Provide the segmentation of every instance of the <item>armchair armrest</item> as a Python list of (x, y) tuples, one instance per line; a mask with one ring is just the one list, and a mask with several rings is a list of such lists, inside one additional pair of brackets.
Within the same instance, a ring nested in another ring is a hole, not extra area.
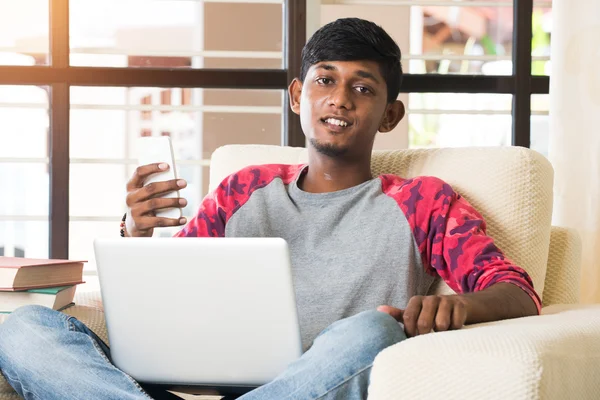
[(377, 356), (372, 370), (369, 400), (416, 399), (542, 399), (600, 399), (600, 305), (586, 306), (577, 305), (573, 306), (558, 305), (545, 308), (542, 315), (469, 326), (461, 330), (428, 334), (406, 340), (383, 351)]

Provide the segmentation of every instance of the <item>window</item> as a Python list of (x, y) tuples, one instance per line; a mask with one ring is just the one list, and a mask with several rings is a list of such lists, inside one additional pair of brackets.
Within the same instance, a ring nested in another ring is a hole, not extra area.
[(12, 86), (0, 85), (0, 121), (2, 121), (2, 130), (0, 136), (0, 185), (2, 189), (0, 197), (0, 251), (6, 256), (48, 257), (48, 210), (49, 187), (48, 154), (48, 97), (47, 88), (34, 86)]
[(549, 76), (551, 65), (550, 61), (552, 20), (552, 3), (550, 1), (543, 3), (535, 3), (532, 19), (532, 75), (544, 75)]
[(537, 151), (547, 157), (549, 150), (549, 135), (550, 125), (549, 110), (550, 96), (546, 94), (544, 95), (532, 95), (531, 114), (531, 148)]
[(73, 66), (133, 67), (148, 68), (164, 67), (175, 68), (252, 68), (281, 69), (283, 60), (282, 11), (283, 1), (257, 1), (245, 3), (240, 2), (189, 0), (106, 0), (102, 1), (70, 0), (70, 61)]
[(3, 126), (0, 132), (0, 183), (9, 188), (10, 196), (0, 203), (0, 251), (6, 255), (35, 255), (44, 257), (92, 259), (91, 238), (118, 234), (118, 221), (124, 210), (124, 185), (135, 168), (135, 141), (138, 137), (167, 135), (173, 138), (180, 174), (190, 182), (185, 194), (190, 202), (186, 214), (190, 216), (207, 190), (210, 153), (218, 146), (231, 143), (299, 144), (301, 135), (297, 118), (289, 112), (283, 92), (299, 70), (298, 57), (305, 39), (304, 1), (274, 0), (255, 0), (251, 2), (212, 0), (118, 0), (99, 1), (77, 0), (0, 0), (0, 114)]
[(409, 147), (414, 148), (477, 146), (511, 146), (511, 123), (512, 95), (500, 94), (438, 93), (413, 93), (409, 95), (407, 112), (409, 133)]
[(49, 0), (0, 0), (0, 65), (19, 65), (23, 66), (48, 64), (49, 46)]
[(484, 2), (478, 1), (476, 5), (469, 1), (455, 1), (451, 0), (439, 1), (354, 1), (322, 0), (321, 13), (321, 23), (325, 24), (338, 18), (360, 16), (378, 23), (398, 42), (403, 53), (405, 72), (413, 74), (434, 73), (442, 74), (489, 75), (511, 75), (513, 40), (513, 1), (505, 1)]
[[(516, 2), (509, 0), (490, 1), (450, 0), (433, 1), (427, 0), (321, 0), (318, 12), (321, 26), (338, 18), (359, 16), (377, 22), (398, 42), (403, 53), (403, 68), (406, 75), (402, 90), (399, 99), (407, 105), (408, 117), (390, 134), (378, 136), (376, 149), (395, 148), (400, 144), (411, 147), (420, 147), (496, 145), (519, 145), (529, 147), (534, 135), (530, 130), (535, 125), (536, 150), (540, 149), (538, 141), (541, 127), (534, 119), (530, 128), (530, 96), (534, 93), (548, 93), (551, 15), (551, 1)], [(523, 33), (521, 24), (514, 26), (514, 14), (521, 20), (531, 20), (531, 29)], [(523, 72), (526, 66), (531, 72)], [(533, 40), (528, 43), (530, 34)]]
[[(172, 136), (178, 176), (187, 180), (188, 186), (180, 194), (189, 201), (183, 215), (190, 218), (195, 214), (203, 197), (207, 194), (210, 156), (216, 148), (229, 143), (252, 143), (277, 145), (281, 143), (283, 90), (243, 90), (119, 87), (92, 88), (88, 87), (71, 87), (70, 137), (70, 257), (89, 260), (86, 268), (94, 269), (92, 244), (95, 237), (118, 237), (114, 222), (119, 220), (124, 210), (125, 188), (137, 165), (137, 138), (144, 136)], [(172, 236), (176, 229), (161, 229), (161, 235)], [(89, 177), (102, 177), (102, 186), (97, 180)], [(182, 104), (187, 97), (189, 104)]]
[(207, 190), (210, 152), (227, 143), (263, 143), (302, 146), (306, 143), (297, 116), (290, 112), (285, 93), (290, 80), (299, 73), (300, 53), (306, 38), (306, 26), (320, 26), (338, 17), (359, 16), (379, 23), (401, 44), (406, 74), (400, 96), (407, 106), (407, 118), (392, 132), (376, 136), (377, 149), (478, 145), (520, 145), (547, 153), (547, 104), (552, 2), (544, 0), (255, 0), (248, 2), (220, 0), (19, 0), (0, 0), (0, 183), (11, 193), (0, 201), (0, 254), (93, 260), (92, 238), (118, 236), (118, 223), (124, 209), (124, 186), (135, 166), (135, 143), (138, 137), (168, 135), (173, 139), (180, 172), (190, 183), (184, 194), (191, 203), (184, 212), (191, 215)]

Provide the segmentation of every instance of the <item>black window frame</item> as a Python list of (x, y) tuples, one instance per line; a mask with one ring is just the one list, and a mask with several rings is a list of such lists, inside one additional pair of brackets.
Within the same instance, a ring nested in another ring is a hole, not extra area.
[[(69, 146), (70, 86), (165, 87), (239, 89), (272, 89), (285, 90), (291, 80), (300, 73), (300, 54), (306, 38), (306, 0), (284, 0), (283, 6), (284, 36), (284, 68), (275, 70), (123, 68), (99, 67), (73, 67), (69, 65), (69, 0), (49, 0), (50, 18), (50, 37), (49, 66), (0, 66), (0, 85), (37, 85), (49, 88), (50, 141), (49, 146), (50, 209), (49, 216), (49, 257), (54, 258), (68, 258), (69, 248)], [(531, 39), (532, 31), (533, 0), (514, 0), (513, 7), (514, 28), (513, 33), (513, 73), (509, 76), (406, 74), (401, 89), (405, 93), (485, 93), (513, 95), (512, 119), (512, 146), (530, 147), (531, 94), (549, 94), (549, 77), (532, 75)], [(298, 117), (291, 111), (285, 95), (282, 138), (281, 145), (303, 147), (305, 142)]]

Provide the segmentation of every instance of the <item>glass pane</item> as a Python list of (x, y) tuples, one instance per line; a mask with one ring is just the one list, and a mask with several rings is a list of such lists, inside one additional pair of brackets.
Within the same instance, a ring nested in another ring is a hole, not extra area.
[(45, 87), (29, 86), (0, 86), (0, 119), (1, 123), (0, 146), (0, 159), (5, 157), (18, 158), (26, 157), (31, 158), (48, 158), (48, 132), (49, 127), (48, 106), (48, 94)]
[[(494, 1), (493, 7), (470, 6), (468, 1), (443, 0), (432, 5), (376, 5), (366, 1), (351, 5), (331, 4), (333, 1), (326, 0), (321, 7), (321, 25), (342, 17), (359, 17), (373, 21), (382, 26), (397, 42), (402, 50), (404, 69), (406, 73), (472, 74), (495, 75), (512, 75), (511, 51), (512, 53), (513, 0)], [(448, 5), (437, 5), (446, 1)]]
[(549, 133), (550, 129), (549, 122), (549, 107), (550, 95), (531, 95), (531, 108), (532, 112), (531, 119), (531, 143), (530, 148), (539, 152), (548, 158), (549, 142)]
[(184, 211), (185, 216), (194, 216), (202, 199), (207, 192), (209, 163), (210, 156), (217, 147), (227, 144), (281, 144), (282, 126), (282, 91), (161, 88), (114, 88), (72, 87), (71, 92), (71, 182), (70, 215), (77, 217), (104, 217), (116, 219), (117, 224), (125, 208), (125, 186), (137, 165), (137, 139), (142, 136), (169, 135), (172, 139), (177, 165), (178, 175), (187, 180), (189, 185), (180, 194), (190, 202)]
[(0, 65), (48, 65), (49, 43), (49, 0), (0, 0)]
[[(120, 219), (116, 221), (99, 222), (93, 221), (71, 221), (69, 225), (69, 258), (76, 260), (88, 260), (84, 267), (84, 271), (91, 271), (96, 270), (96, 265), (93, 246), (93, 240), (100, 238), (116, 238), (120, 237), (119, 229)], [(86, 276), (85, 281), (89, 281)]]
[(418, 148), (480, 146), (511, 146), (512, 119), (511, 115), (512, 103), (512, 95), (448, 93), (414, 93), (409, 95), (408, 111), (409, 137), (409, 148)]
[(135, 67), (202, 68), (282, 68), (283, 29), (282, 24), (282, 1), (254, 2), (246, 4), (239, 2), (207, 2), (196, 0), (108, 0), (100, 2), (91, 2), (87, 0), (70, 0), (71, 65), (83, 66)]
[(49, 258), (49, 225), (47, 221), (0, 221), (0, 256), (11, 256), (33, 258)]
[(0, 158), (0, 188), (2, 188), (0, 196), (0, 216), (28, 216), (47, 217), (49, 213), (49, 184), (48, 163), (28, 163), (2, 162)]
[(547, 114), (549, 112), (550, 102), (550, 96), (547, 94), (535, 94), (531, 96), (531, 109), (533, 114), (538, 113), (543, 113)]
[(550, 76), (551, 61), (550, 63), (551, 48), (552, 14), (551, 2), (547, 1), (543, 7), (541, 2), (534, 8), (532, 24), (532, 75), (545, 75)]

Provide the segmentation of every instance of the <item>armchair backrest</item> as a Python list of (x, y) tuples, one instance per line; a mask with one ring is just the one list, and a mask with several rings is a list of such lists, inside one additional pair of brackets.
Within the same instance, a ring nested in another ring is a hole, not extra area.
[[(551, 225), (553, 186), (553, 169), (549, 162), (537, 152), (519, 147), (489, 147), (479, 148), (412, 149), (373, 152), (372, 169), (374, 177), (385, 172), (408, 178), (425, 175), (439, 177), (448, 183), (471, 203), (483, 216), (487, 223), (487, 232), (506, 255), (529, 273), (539, 294), (543, 296), (548, 261)], [(303, 148), (257, 145), (229, 145), (217, 149), (212, 155), (209, 186), (212, 191), (226, 176), (249, 165), (278, 163), (287, 164), (307, 163), (307, 150)], [(437, 293), (446, 293), (451, 290), (442, 281), (433, 291)], [(559, 271), (553, 272), (560, 275)]]

